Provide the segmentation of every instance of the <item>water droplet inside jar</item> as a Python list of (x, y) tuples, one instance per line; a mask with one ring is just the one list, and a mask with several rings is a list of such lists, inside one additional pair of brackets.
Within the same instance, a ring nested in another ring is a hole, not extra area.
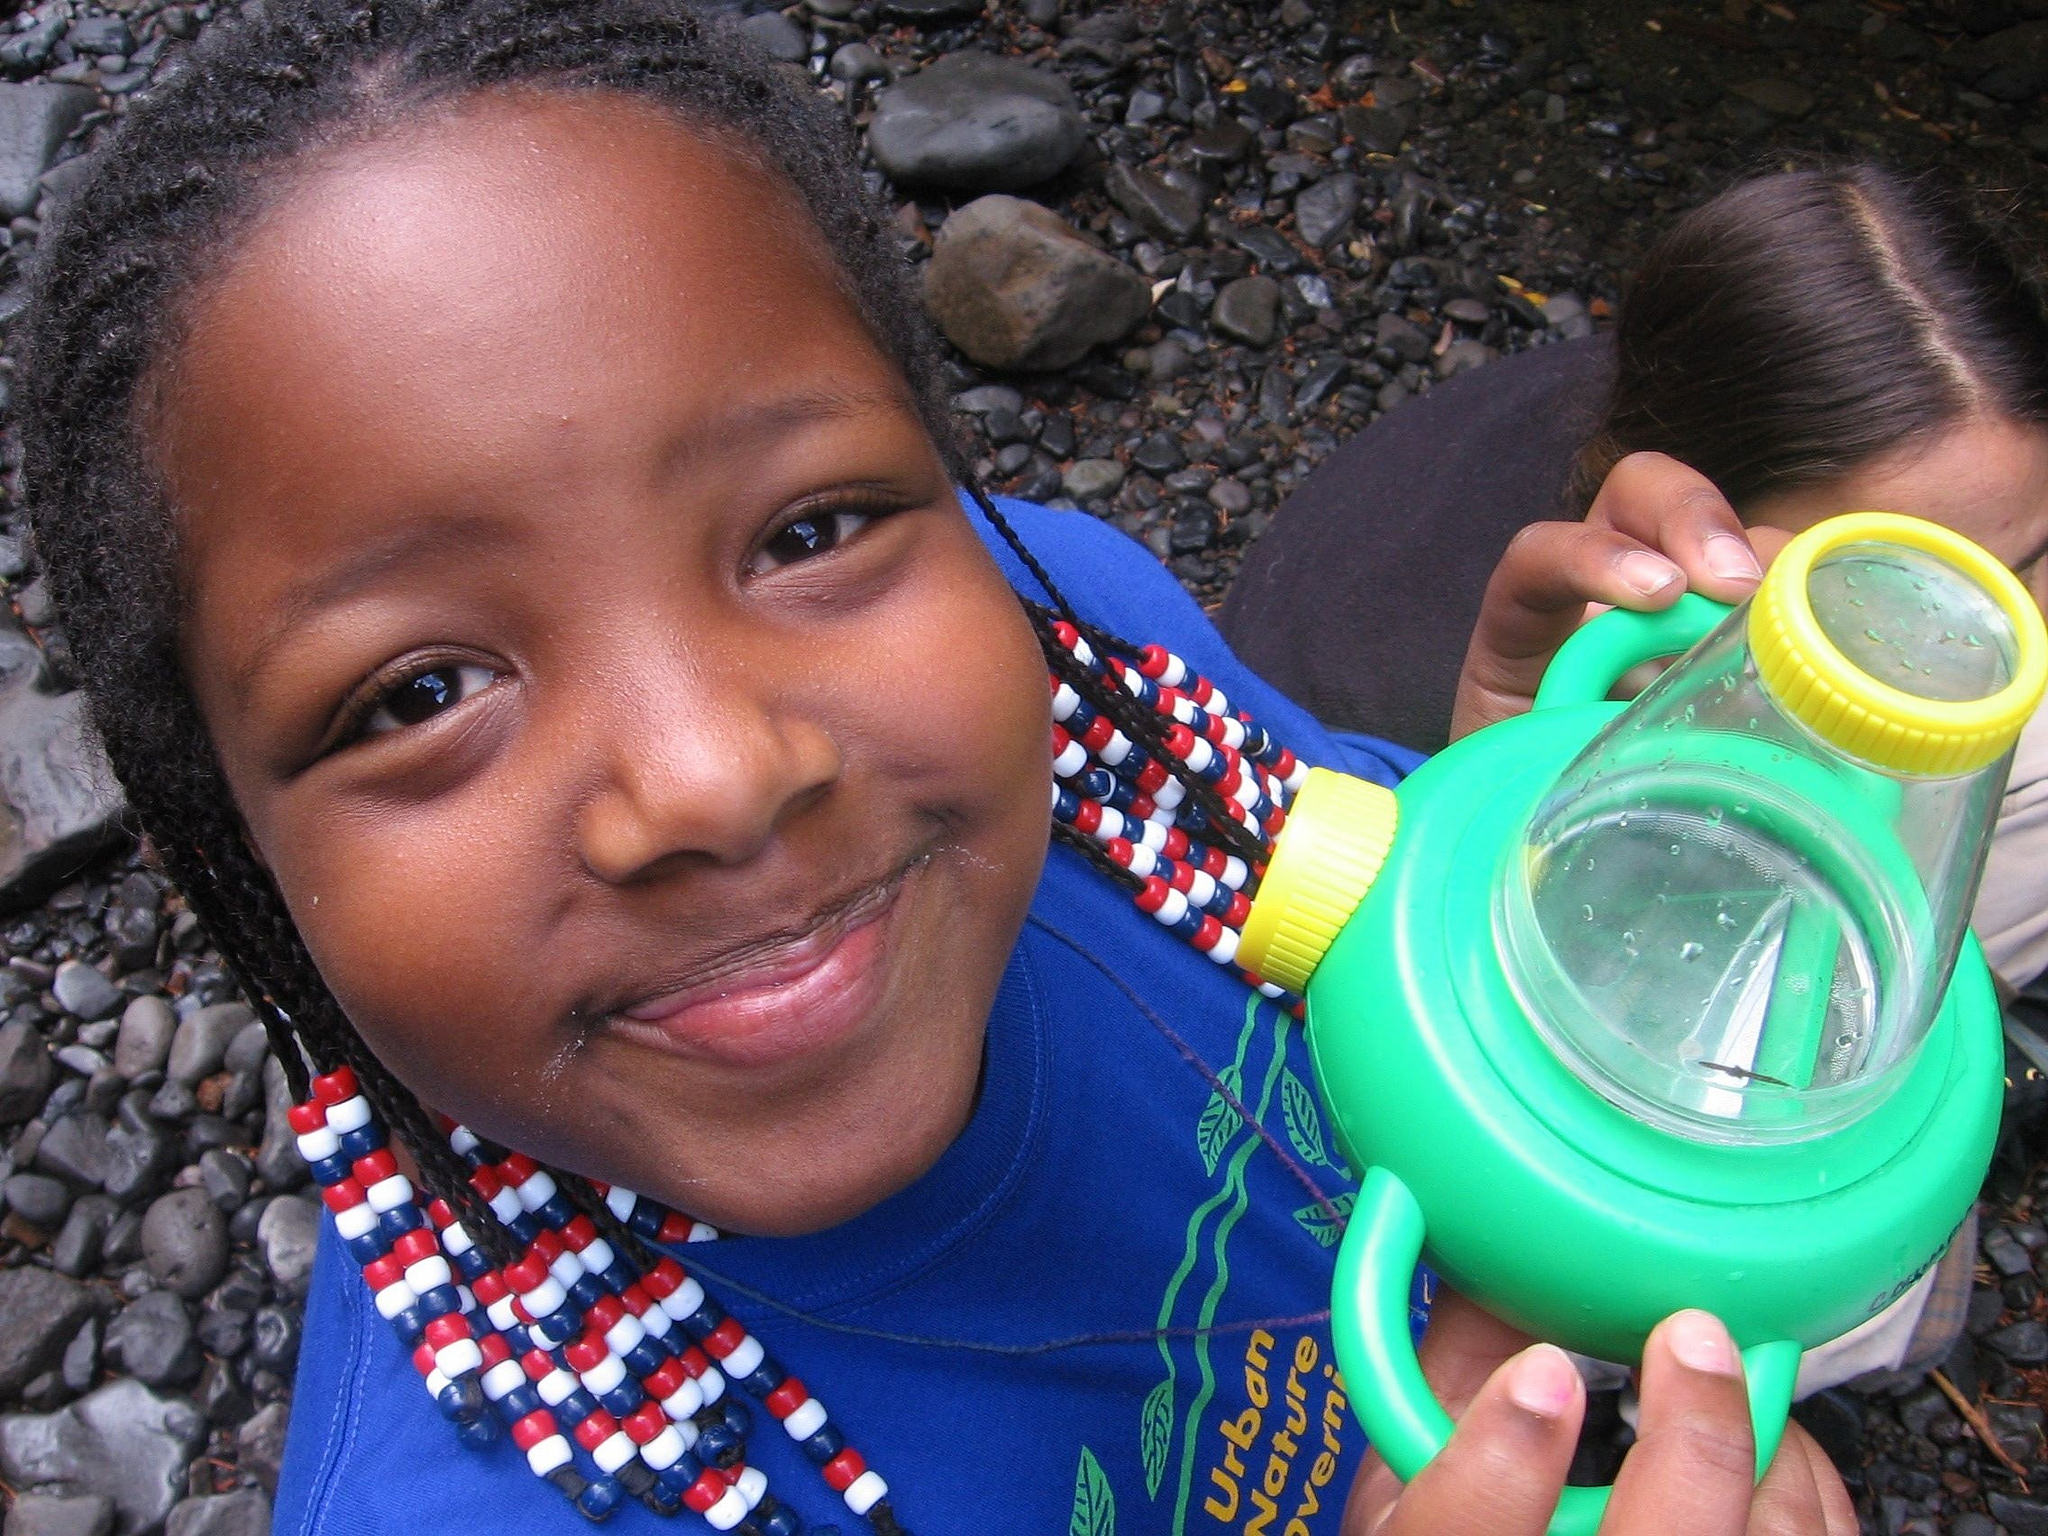
[(1694, 941), (1687, 941), (1681, 945), (1679, 952), (1681, 960), (1688, 961), (1694, 960), (1704, 953), (1704, 946)]

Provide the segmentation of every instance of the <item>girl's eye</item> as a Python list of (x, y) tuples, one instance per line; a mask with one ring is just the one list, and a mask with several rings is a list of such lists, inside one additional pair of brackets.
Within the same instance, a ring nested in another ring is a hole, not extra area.
[(876, 517), (876, 513), (851, 510), (813, 512), (788, 524), (767, 540), (752, 561), (753, 574), (759, 574), (829, 552), (856, 534)]
[(411, 675), (383, 694), (372, 712), (365, 718), (361, 732), (364, 736), (378, 735), (423, 723), (488, 687), (497, 675), (490, 668), (478, 665), (445, 665)]

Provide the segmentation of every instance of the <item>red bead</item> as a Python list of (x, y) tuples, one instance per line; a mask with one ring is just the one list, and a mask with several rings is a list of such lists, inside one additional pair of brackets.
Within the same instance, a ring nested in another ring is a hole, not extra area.
[(1191, 941), (1196, 948), (1205, 953), (1214, 948), (1221, 939), (1222, 926), (1213, 915), (1204, 914)]
[(551, 1265), (565, 1253), (565, 1246), (560, 1235), (551, 1229), (543, 1228), (537, 1233), (531, 1245), (532, 1251), (539, 1253), (546, 1264)]
[(521, 1296), (536, 1289), (548, 1276), (547, 1268), (536, 1254), (529, 1252), (525, 1257), (502, 1270), (503, 1278), (513, 1291)]
[(593, 1452), (619, 1430), (618, 1421), (606, 1410), (600, 1407), (592, 1412), (576, 1425), (572, 1433), (577, 1442), (586, 1450)]
[(509, 1295), (509, 1288), (499, 1271), (489, 1271), (472, 1282), (472, 1291), (479, 1303), (487, 1308)]
[(1276, 837), (1286, 824), (1286, 814), (1283, 810), (1276, 808), (1264, 823), (1262, 828), (1269, 837)]
[(426, 1324), (423, 1335), (427, 1343), (438, 1350), (471, 1337), (471, 1331), (466, 1317), (458, 1313), (447, 1313), (433, 1319)]
[(666, 1399), (682, 1388), (690, 1378), (680, 1361), (672, 1355), (643, 1379), (643, 1385), (651, 1396), (660, 1399)]
[(665, 1244), (680, 1244), (687, 1240), (692, 1224), (690, 1219), (680, 1213), (671, 1211), (664, 1218), (656, 1235), (656, 1241)]
[(668, 1425), (668, 1420), (659, 1403), (651, 1400), (642, 1404), (622, 1421), (621, 1426), (635, 1443), (644, 1445), (656, 1438)]
[(1139, 791), (1146, 796), (1154, 795), (1168, 781), (1168, 770), (1158, 761), (1154, 760), (1147, 763), (1137, 776), (1135, 783)]
[(1187, 863), (1176, 861), (1169, 864), (1167, 876), (1168, 882), (1174, 890), (1187, 894), (1192, 888), (1195, 871)]
[(1156, 913), (1164, 906), (1170, 886), (1156, 874), (1144, 877), (1143, 886), (1134, 899), (1135, 906), (1149, 915)]
[(551, 1356), (541, 1349), (536, 1348), (528, 1351), (520, 1357), (521, 1365), (530, 1381), (539, 1382), (556, 1370), (558, 1366)]
[(1074, 820), (1075, 827), (1083, 833), (1092, 834), (1098, 830), (1101, 824), (1101, 807), (1096, 801), (1082, 798), (1077, 804)]
[(359, 1090), (355, 1075), (350, 1067), (344, 1065), (332, 1072), (313, 1078), (310, 1086), (316, 1100), (325, 1105), (337, 1105), (356, 1095)]
[(1148, 678), (1156, 681), (1164, 675), (1170, 660), (1169, 654), (1160, 645), (1147, 645), (1140, 651), (1137, 665), (1141, 673)]
[(287, 1118), (294, 1132), (299, 1135), (307, 1135), (322, 1129), (326, 1124), (324, 1107), (318, 1101), (293, 1105), (289, 1110)]
[(1080, 737), (1082, 744), (1089, 752), (1099, 754), (1108, 743), (1116, 730), (1108, 716), (1098, 715)]
[(1175, 756), (1184, 759), (1189, 755), (1196, 740), (1195, 734), (1185, 725), (1175, 720), (1166, 730), (1165, 739), (1169, 749)]
[(1149, 821), (1158, 807), (1147, 793), (1134, 796), (1131, 804), (1126, 811), (1127, 817), (1139, 821)]
[(729, 1485), (712, 1469), (706, 1468), (697, 1481), (690, 1486), (682, 1495), (684, 1503), (695, 1512), (702, 1513), (712, 1508), (725, 1494)]
[(497, 1166), (501, 1175), (508, 1184), (515, 1186), (523, 1183), (538, 1170), (538, 1166), (532, 1159), (521, 1153), (511, 1152)]
[(429, 1219), (436, 1228), (444, 1230), (455, 1223), (457, 1218), (445, 1200), (437, 1197), (428, 1204), (427, 1211)]
[(1080, 636), (1072, 624), (1063, 620), (1053, 622), (1053, 632), (1063, 647), (1071, 651), (1078, 645)]
[(585, 1314), (587, 1325), (599, 1332), (607, 1332), (627, 1315), (623, 1304), (616, 1296), (606, 1295), (591, 1305)]
[(352, 1166), (352, 1171), (357, 1180), (366, 1188), (396, 1175), (399, 1171), (395, 1156), (389, 1148), (381, 1148), (356, 1160)]
[(579, 1253), (599, 1236), (594, 1222), (586, 1215), (578, 1214), (562, 1230), (562, 1238), (570, 1250)]
[(353, 1178), (345, 1178), (332, 1185), (324, 1187), (321, 1192), (322, 1201), (330, 1210), (339, 1213), (362, 1203), (366, 1197), (364, 1190)]
[(1203, 872), (1215, 879), (1220, 879), (1227, 869), (1229, 856), (1217, 847), (1206, 847), (1201, 851), (1199, 866)]
[(858, 1451), (849, 1446), (828, 1461), (821, 1470), (824, 1481), (836, 1492), (843, 1492), (866, 1471), (865, 1461)]
[(586, 1333), (568, 1344), (564, 1352), (569, 1366), (579, 1373), (593, 1371), (602, 1363), (610, 1352), (602, 1334)]
[(510, 1433), (515, 1444), (523, 1451), (529, 1450), (559, 1432), (556, 1423), (551, 1413), (543, 1407), (525, 1415), (511, 1426)]
[(1069, 733), (1056, 721), (1051, 728), (1051, 754), (1055, 759), (1062, 754), (1070, 743), (1072, 739)]
[(1198, 674), (1191, 674), (1185, 681), (1184, 685), (1188, 688), (1194, 701), (1199, 705), (1207, 703), (1214, 693), (1213, 687), (1206, 678)]
[(1105, 845), (1105, 850), (1112, 859), (1121, 866), (1129, 869), (1133, 856), (1133, 846), (1129, 840), (1119, 837), (1110, 839)]
[(512, 1358), (510, 1345), (501, 1334), (491, 1331), (481, 1336), (478, 1341), (485, 1369), (493, 1368)]
[(641, 1283), (649, 1294), (658, 1300), (667, 1297), (683, 1284), (688, 1277), (681, 1265), (671, 1258), (663, 1257), (650, 1272), (643, 1277)]
[(688, 1374), (694, 1379), (703, 1377), (711, 1368), (711, 1362), (702, 1350), (695, 1346), (690, 1346), (681, 1351), (676, 1358)]
[(1251, 909), (1251, 902), (1240, 891), (1234, 893), (1224, 920), (1228, 926), (1241, 929), (1247, 920)]
[(1284, 780), (1298, 767), (1298, 761), (1291, 751), (1282, 746), (1278, 755), (1270, 765), (1272, 772), (1278, 777)]
[(435, 1353), (431, 1345), (423, 1342), (412, 1351), (412, 1362), (417, 1372), (423, 1377), (436, 1368)]
[(1234, 762), (1227, 762), (1225, 773), (1214, 784), (1220, 794), (1228, 796), (1238, 789), (1242, 782), (1242, 778), (1238, 765)]
[(403, 1279), (403, 1267), (394, 1256), (387, 1254), (363, 1266), (364, 1279), (375, 1292)]
[(494, 1199), (503, 1190), (503, 1185), (489, 1165), (483, 1165), (472, 1170), (468, 1181), (481, 1198), (488, 1202)]
[(438, 1111), (430, 1111), (430, 1117), (440, 1130), (444, 1137), (451, 1135), (458, 1127), (459, 1123), (453, 1117)]
[(731, 1354), (746, 1338), (746, 1328), (737, 1318), (728, 1317), (703, 1340), (703, 1346), (714, 1358), (722, 1360)]
[(628, 1285), (624, 1291), (620, 1293), (620, 1299), (626, 1310), (635, 1317), (644, 1316), (654, 1302), (638, 1282)]
[(416, 1228), (397, 1239), (392, 1246), (392, 1254), (403, 1264), (408, 1266), (439, 1253), (439, 1244), (434, 1234), (424, 1228)]
[(1185, 831), (1177, 826), (1166, 829), (1164, 846), (1161, 851), (1165, 856), (1178, 860), (1185, 860), (1190, 850), (1190, 841)]
[(809, 1395), (807, 1390), (801, 1381), (792, 1375), (787, 1377), (762, 1399), (764, 1405), (778, 1420), (786, 1418), (806, 1401)]

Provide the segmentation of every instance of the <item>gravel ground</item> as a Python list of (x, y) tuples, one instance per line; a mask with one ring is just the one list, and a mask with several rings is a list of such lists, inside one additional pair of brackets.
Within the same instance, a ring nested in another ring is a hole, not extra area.
[[(786, 10), (731, 5), (762, 45), (825, 79), (860, 126), (907, 252), (932, 264), (928, 291), (957, 352), (953, 380), (985, 475), (1005, 491), (1085, 506), (1142, 539), (1204, 600), (1219, 596), (1244, 545), (1333, 445), (1437, 381), (1512, 351), (1590, 332), (1610, 316), (1633, 260), (1662, 221), (1742, 171), (1816, 152), (1873, 155), (1968, 182), (2031, 239), (2048, 207), (2048, 0), (1729, 0), (1716, 4), (1405, 3), (1029, 0), (809, 0)], [(33, 794), (34, 766), (76, 762), (65, 652), (11, 506), (14, 449), (0, 444), (11, 497), (0, 511), (0, 564), (18, 624), (0, 626), (0, 780), (16, 794), (16, 847), (1, 863), (0, 976), (0, 1461), (9, 1536), (71, 1532), (259, 1533), (267, 1529), (316, 1216), (286, 1136), (277, 1071), (197, 927), (117, 832), (107, 802)], [(1801, 1412), (1845, 1470), (1870, 1532), (2048, 1533), (2047, 1396), (2048, 1160), (2042, 1071), (2016, 1054), (2007, 1132), (1989, 1184), (1970, 1328), (1940, 1374), (1826, 1394)], [(76, 173), (64, 165), (212, 19), (214, 6), (47, 0), (0, 31), (0, 325), (18, 309), (17, 265)], [(2048, 1007), (2020, 1005), (2045, 1034)]]

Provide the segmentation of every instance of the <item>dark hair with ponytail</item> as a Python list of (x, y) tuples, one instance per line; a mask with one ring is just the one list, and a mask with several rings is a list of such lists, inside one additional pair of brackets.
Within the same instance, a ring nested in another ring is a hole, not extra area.
[[(250, 848), (178, 660), (175, 514), (153, 470), (146, 394), (177, 344), (180, 317), (296, 159), (469, 94), (506, 88), (618, 92), (669, 110), (686, 127), (725, 140), (784, 178), (809, 214), (876, 343), (898, 366), (955, 480), (971, 483), (940, 381), (937, 348), (887, 224), (858, 178), (847, 125), (821, 95), (682, 5), (658, 0), (316, 0), (257, 8), (195, 45), (174, 77), (138, 102), (40, 250), (22, 354), (24, 471), (35, 538), (112, 763), (139, 823), (255, 1005), (300, 1100), (309, 1074), (351, 1067), (366, 1097), (418, 1160), (426, 1193), (446, 1201), (496, 1264), (518, 1259), (430, 1115), (364, 1046), (322, 981), (276, 886)], [(1170, 752), (1155, 714), (1085, 672), (1051, 629), (1072, 610), (980, 490), (974, 500), (1045, 588), (1054, 608), (1025, 602), (1051, 667), (1179, 778), (1219, 845), (1255, 864), (1265, 852), (1209, 785)], [(561, 1187), (627, 1253), (651, 1263), (646, 1246), (619, 1228), (588, 1181), (562, 1173)], [(1140, 883), (1071, 827), (1054, 830), (1122, 885)], [(1098, 650), (1135, 656), (1133, 648), (1090, 629)]]
[(1908, 179), (1872, 164), (1778, 172), (1743, 182), (1683, 217), (1651, 248), (1626, 298), (1617, 330), (1618, 372), (1601, 429), (1582, 451), (1573, 476), (1578, 505), (1585, 506), (1616, 461), (1637, 450), (1667, 452), (1706, 474), (1739, 511), (1763, 495), (1832, 479), (1871, 458), (1977, 416), (2048, 424), (2048, 305), (2010, 247), (1952, 190), (1927, 177)]

